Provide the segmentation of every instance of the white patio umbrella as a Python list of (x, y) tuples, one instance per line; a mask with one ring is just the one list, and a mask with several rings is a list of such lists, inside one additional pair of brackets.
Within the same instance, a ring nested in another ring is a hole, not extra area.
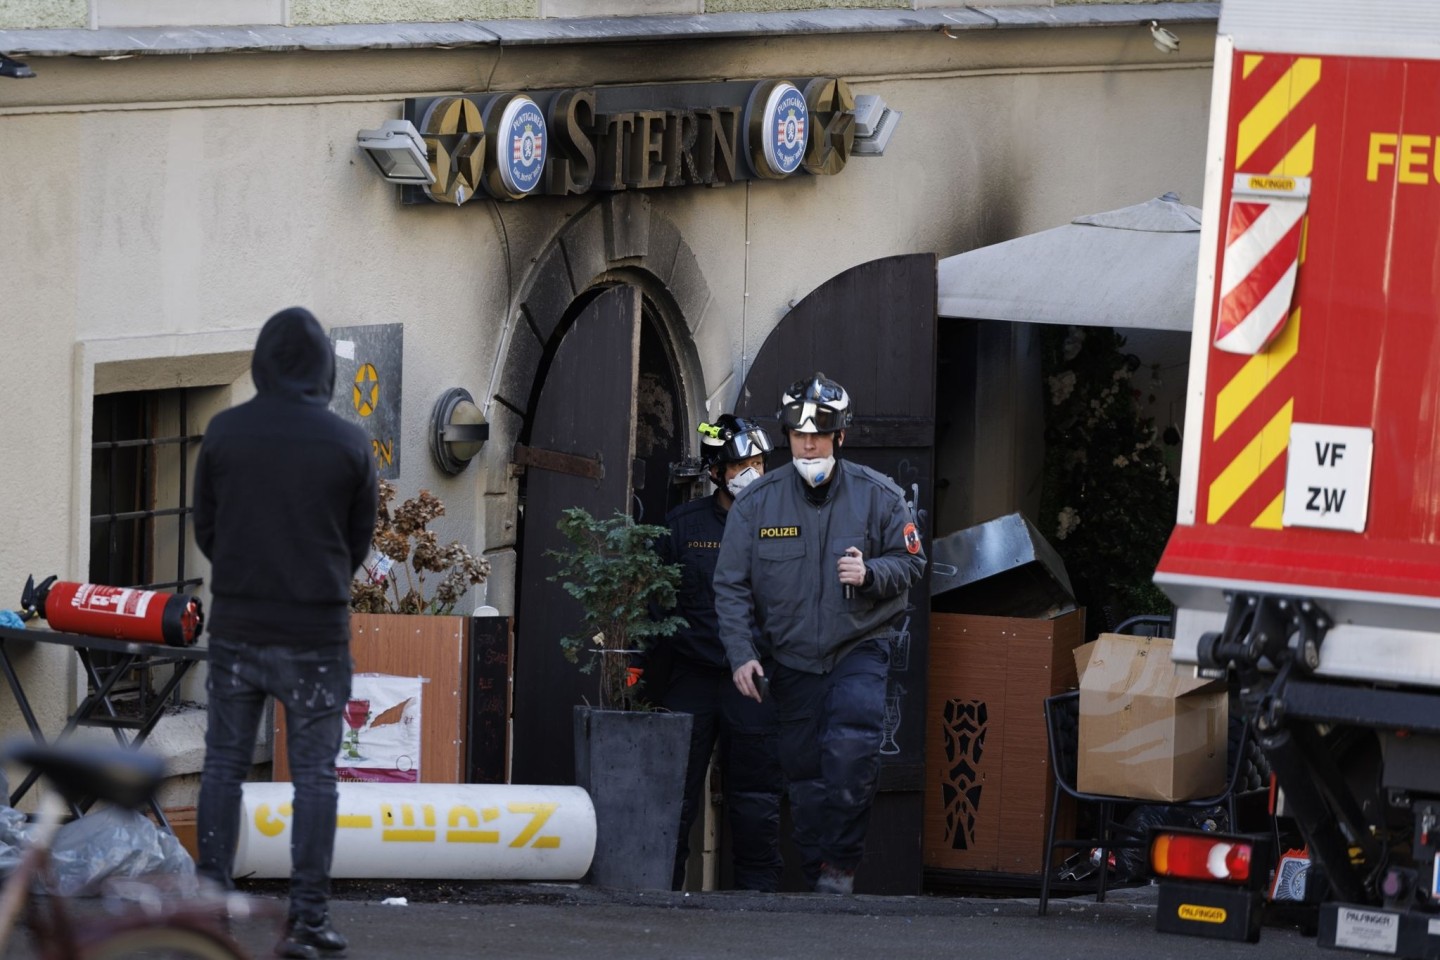
[(1158, 198), (1112, 211), (1079, 217), (1065, 225), (942, 259), (938, 265), (939, 315), (943, 317), (1186, 331), (1192, 326), (1201, 212), (1169, 193)]

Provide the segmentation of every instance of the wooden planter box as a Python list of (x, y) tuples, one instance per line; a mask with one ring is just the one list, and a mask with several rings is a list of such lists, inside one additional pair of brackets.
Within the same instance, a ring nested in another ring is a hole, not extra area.
[[(375, 673), (424, 678), (420, 717), (421, 733), (420, 781), (430, 783), (466, 783), (466, 734), (468, 711), (470, 618), (462, 616), (417, 616), (393, 614), (353, 614), (351, 650), (355, 673)], [(290, 780), (286, 751), (284, 709), (276, 704), (273, 780)]]
[(924, 866), (937, 869), (1039, 875), (1053, 787), (1043, 709), (1044, 698), (1075, 687), (1076, 675), (1072, 652), (1084, 638), (1083, 609), (1051, 620), (931, 613), (930, 664), (926, 719), (926, 781), (923, 842)]

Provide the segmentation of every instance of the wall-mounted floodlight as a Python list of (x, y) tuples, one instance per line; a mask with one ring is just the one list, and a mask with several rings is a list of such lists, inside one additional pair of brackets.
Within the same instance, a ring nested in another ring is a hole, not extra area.
[(424, 142), (415, 126), (407, 120), (387, 120), (377, 130), (361, 130), (357, 136), (358, 146), (368, 154), (383, 178), (392, 183), (426, 185), (434, 183), (436, 178), (427, 161)]
[(12, 78), (35, 78), (35, 71), (26, 64), (0, 52), (0, 76)]
[(1162, 53), (1176, 53), (1181, 45), (1178, 36), (1171, 31), (1159, 25), (1157, 21), (1152, 20), (1149, 25), (1154, 46)]
[(439, 397), (432, 411), (430, 426), (432, 456), (438, 467), (450, 475), (459, 474), (480, 451), (489, 436), (489, 426), (481, 410), (474, 403), (471, 394), (462, 388), (455, 387), (447, 390)]
[(853, 154), (860, 156), (878, 156), (883, 154), (896, 126), (903, 115), (901, 111), (893, 110), (877, 95), (862, 95), (856, 97), (854, 112), (856, 122)]

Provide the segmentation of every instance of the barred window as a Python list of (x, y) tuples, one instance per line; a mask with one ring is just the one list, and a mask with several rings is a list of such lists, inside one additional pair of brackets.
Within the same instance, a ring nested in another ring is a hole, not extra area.
[[(184, 593), (202, 584), (202, 579), (186, 574), (186, 543), (192, 508), (189, 499), (193, 467), (201, 436), (190, 432), (192, 390), (174, 389), (96, 394), (93, 407), (89, 581), (98, 583)], [(142, 710), (154, 687), (146, 671), (137, 671), (137, 676), (121, 681), (115, 700), (135, 699)], [(104, 655), (96, 654), (97, 667), (105, 665)]]

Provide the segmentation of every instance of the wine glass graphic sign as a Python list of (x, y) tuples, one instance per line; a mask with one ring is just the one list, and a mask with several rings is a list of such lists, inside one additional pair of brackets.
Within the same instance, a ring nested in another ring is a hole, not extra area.
[(359, 732), (369, 718), (370, 701), (362, 699), (352, 699), (347, 702), (344, 714), (345, 723), (349, 729), (344, 744), (345, 758), (352, 760), (361, 760), (365, 759), (358, 751)]
[(899, 629), (891, 638), (891, 650), (890, 673), (900, 673), (908, 670), (908, 664), (911, 638), (909, 628), (911, 617), (906, 616)]
[(887, 685), (887, 692), (882, 727), (882, 741), (879, 751), (881, 755), (895, 755), (901, 752), (895, 736), (901, 722), (901, 699), (906, 690), (902, 685), (890, 681)]

